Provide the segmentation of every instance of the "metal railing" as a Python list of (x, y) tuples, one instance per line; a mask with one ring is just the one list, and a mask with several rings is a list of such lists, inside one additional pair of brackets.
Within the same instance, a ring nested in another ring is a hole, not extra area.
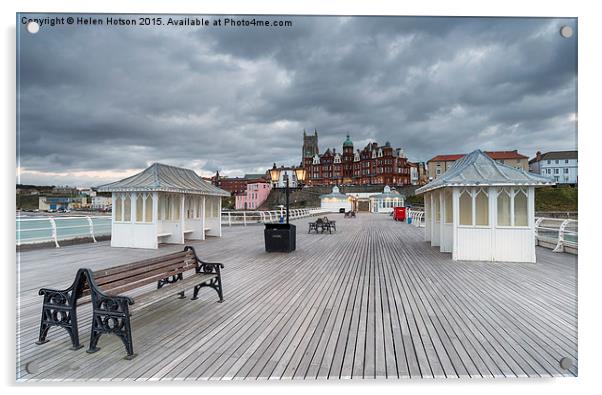
[(16, 242), (17, 246), (38, 243), (53, 242), (57, 248), (60, 246), (59, 241), (88, 237), (94, 242), (96, 242), (96, 237), (110, 235), (111, 233), (111, 216), (62, 216), (58, 217), (48, 216), (41, 216), (39, 217), (16, 217)]
[[(536, 245), (553, 249), (554, 252), (562, 252), (577, 253), (578, 247), (578, 220), (572, 219), (557, 218), (539, 217), (535, 217), (535, 239)], [(408, 209), (407, 217), (415, 227), (424, 227), (424, 211)]]
[[(232, 226), (235, 225), (241, 225), (245, 226), (249, 224), (271, 223), (275, 223), (286, 217), (286, 212), (285, 208), (280, 210), (264, 211), (222, 211), (222, 225)], [(292, 220), (332, 212), (329, 210), (318, 208), (306, 208), (302, 209), (291, 209), (288, 217)]]
[(418, 210), (408, 209), (407, 215), (407, 219), (411, 219), (411, 224), (412, 224), (417, 227), (424, 227), (424, 211)]
[(557, 218), (537, 217), (535, 223), (535, 236), (536, 244), (548, 248), (552, 248), (554, 252), (562, 252), (577, 253), (578, 247), (578, 220)]
[[(53, 243), (57, 249), (62, 241), (83, 238), (89, 238), (95, 243), (98, 236), (111, 236), (111, 216), (40, 216), (36, 217), (16, 217), (16, 242), (17, 246), (40, 243)], [(269, 211), (223, 211), (221, 216), (222, 224), (227, 226), (260, 223), (270, 223), (279, 222), (281, 217), (285, 217), (286, 209)], [(290, 209), (290, 219), (295, 219), (327, 213), (332, 211), (316, 208)]]

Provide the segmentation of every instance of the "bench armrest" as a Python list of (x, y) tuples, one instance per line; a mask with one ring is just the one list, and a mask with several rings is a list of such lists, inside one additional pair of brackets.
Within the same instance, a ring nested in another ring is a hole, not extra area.
[(225, 267), (222, 263), (218, 263), (206, 262), (199, 259), (193, 246), (187, 246), (183, 249), (186, 251), (192, 251), (195, 258), (197, 267), (196, 268), (196, 273), (202, 273), (200, 272), (209, 273), (216, 273), (220, 276), (220, 269)]
[(100, 287), (96, 282), (93, 275), (92, 271), (89, 269), (79, 269), (85, 271), (91, 293), (93, 304), (95, 309), (99, 308), (104, 302), (109, 301), (108, 304), (116, 304), (121, 307), (134, 304), (134, 300), (128, 296), (120, 295), (115, 296), (104, 293)]
[(39, 289), (38, 294), (44, 296), (44, 304), (68, 306), (73, 306), (76, 304), (76, 300), (81, 296), (81, 291), (85, 277), (84, 278), (86, 269), (79, 269), (72, 284), (68, 288), (59, 290), (57, 289), (43, 288)]

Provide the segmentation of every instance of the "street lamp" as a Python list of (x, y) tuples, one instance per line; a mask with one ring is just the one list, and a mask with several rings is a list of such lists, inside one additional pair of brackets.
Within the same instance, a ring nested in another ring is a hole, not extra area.
[(298, 167), (294, 168), (294, 169), (297, 180), (297, 183), (300, 184), (304, 183), (306, 175), (306, 169), (302, 167)]
[(301, 167), (293, 167), (292, 172), (285, 170), (283, 165), (279, 169), (274, 162), (273, 168), (269, 170), (270, 178), (275, 188), (281, 188), (277, 186), (282, 176), (285, 185), (286, 209), (286, 224), (267, 224), (264, 232), (266, 251), (270, 252), (273, 251), (290, 252), (295, 250), (296, 246), (296, 226), (289, 224), (289, 215), (290, 203), (289, 199), (290, 183), (290, 176), (295, 175), (297, 182), (297, 187), (304, 182), (306, 175), (306, 170)]

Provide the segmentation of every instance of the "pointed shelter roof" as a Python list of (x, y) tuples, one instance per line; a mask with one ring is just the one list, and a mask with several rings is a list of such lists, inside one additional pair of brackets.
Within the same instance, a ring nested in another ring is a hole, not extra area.
[(426, 185), (416, 190), (416, 194), (420, 194), (443, 187), (460, 186), (535, 186), (555, 185), (554, 179), (537, 174), (524, 171), (524, 170), (501, 164), (492, 159), (481, 150), (476, 150), (456, 161), (452, 167), (442, 175)]
[(401, 198), (405, 199), (405, 195), (401, 194), (400, 193), (396, 191), (392, 191), (390, 187), (389, 186), (385, 186), (383, 192), (384, 193), (372, 195), (370, 198), (383, 200), (388, 198), (393, 199), (397, 199)]
[(340, 193), (338, 186), (334, 186), (331, 193), (327, 194), (319, 195), (320, 199), (324, 199), (327, 198), (331, 199), (334, 198), (343, 200), (348, 199), (348, 196), (342, 193)]
[(149, 192), (154, 191), (193, 194), (229, 197), (230, 193), (215, 186), (204, 180), (192, 170), (158, 163), (151, 164), (151, 166), (139, 173), (116, 182), (102, 185), (98, 187), (98, 192), (133, 192), (140, 191)]

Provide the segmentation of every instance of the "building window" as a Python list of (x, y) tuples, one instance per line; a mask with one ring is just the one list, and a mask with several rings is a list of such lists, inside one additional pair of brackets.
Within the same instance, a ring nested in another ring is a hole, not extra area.
[(464, 190), (460, 195), (459, 202), (459, 225), (467, 225), (471, 226), (473, 224), (472, 215), (472, 196), (468, 190)]
[(435, 215), (434, 215), (436, 224), (437, 223), (439, 223), (441, 219), (440, 207), (440, 200), (439, 193), (435, 192), (434, 194), (433, 192), (434, 203), (434, 207)]
[(503, 188), (498, 191), (497, 200), (497, 226), (528, 226), (528, 201), (527, 190), (523, 188), (517, 188), (513, 189), (507, 188)]
[(510, 191), (504, 187), (503, 189), (499, 190), (497, 198), (497, 226), (511, 226), (511, 208)]
[(554, 174), (559, 174), (559, 169), (557, 168), (554, 169)]
[(144, 200), (144, 222), (152, 222), (153, 210), (153, 203), (154, 205), (153, 197), (151, 193), (145, 193), (143, 198)]
[(568, 164), (569, 162), (569, 161), (567, 158), (565, 161), (565, 164)]
[(559, 162), (559, 160), (555, 160), (555, 164), (558, 164)]
[(453, 221), (452, 193), (450, 189), (446, 187), (444, 194), (444, 198), (445, 218), (445, 223), (450, 225)]
[(138, 193), (137, 195), (136, 202), (136, 222), (143, 222), (143, 197), (142, 193)]
[(116, 194), (115, 201), (115, 222), (119, 222), (123, 221), (122, 214), (123, 216), (123, 205), (122, 194)]
[(547, 160), (547, 164), (551, 164), (551, 161), (549, 160)]
[(524, 189), (516, 189), (514, 197), (514, 226), (528, 226), (528, 218), (527, 214), (528, 210), (528, 205), (527, 194)]
[(132, 194), (126, 193), (123, 198), (123, 221), (126, 222), (131, 222), (131, 195)]
[(489, 224), (488, 220), (489, 216), (488, 199), (488, 194), (484, 191), (486, 190), (480, 189), (476, 195), (475, 200), (475, 224), (478, 226), (488, 226)]
[(569, 169), (568, 168), (564, 168), (564, 173), (567, 174), (569, 173)]

